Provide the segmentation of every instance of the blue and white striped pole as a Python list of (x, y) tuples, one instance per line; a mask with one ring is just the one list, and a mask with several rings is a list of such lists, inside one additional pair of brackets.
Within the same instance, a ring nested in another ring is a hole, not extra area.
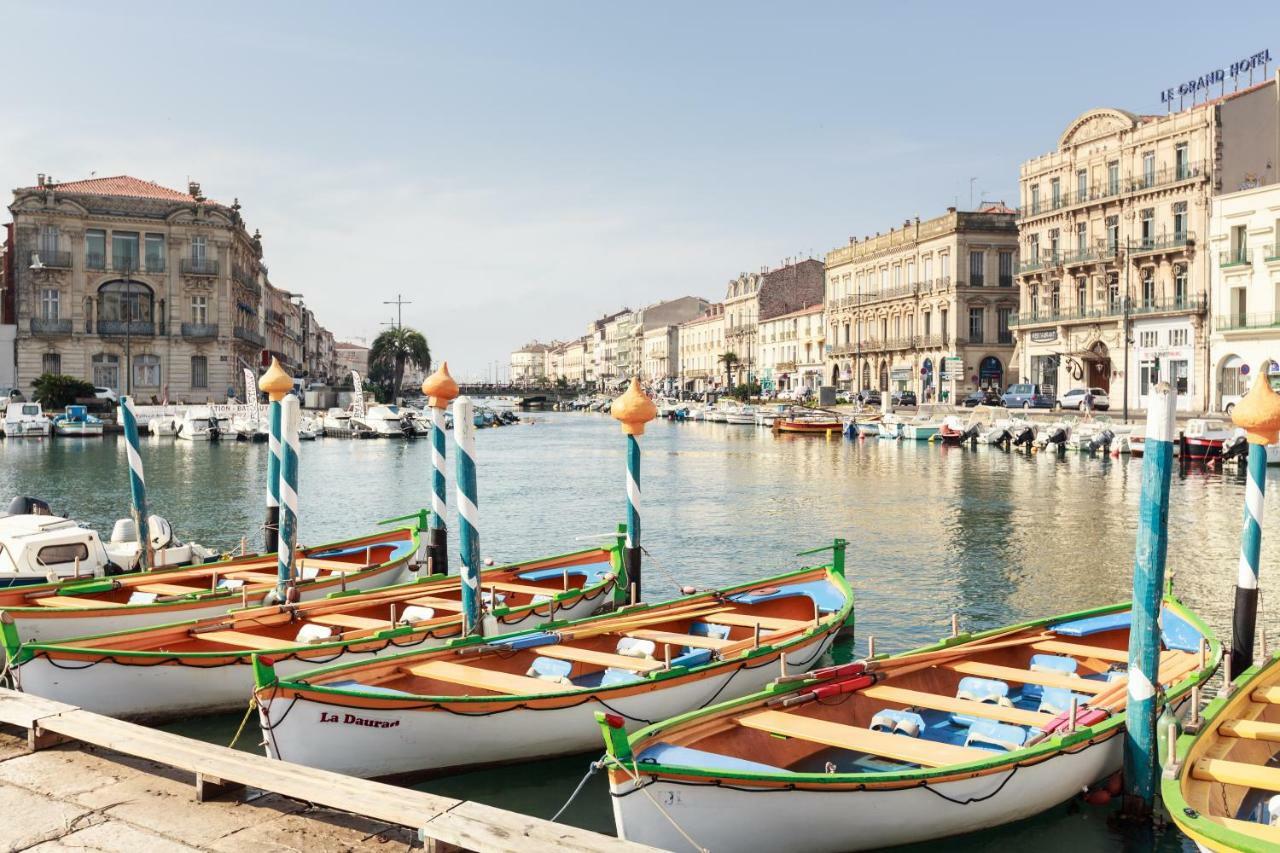
[(264, 532), (265, 551), (269, 553), (278, 550), (279, 534), (280, 495), (279, 486), (281, 463), (281, 402), (293, 387), (292, 379), (273, 356), (271, 365), (258, 381), (258, 389), (267, 394), (270, 401), (269, 410), (269, 420), (270, 424), (266, 506), (266, 520)]
[(652, 401), (641, 389), (638, 378), (633, 378), (630, 388), (613, 402), (610, 415), (619, 421), (627, 438), (627, 524), (624, 566), (633, 601), (640, 601), (642, 593), (641, 563), (640, 476), (640, 450), (637, 437), (643, 435), (645, 424), (656, 417), (657, 409)]
[(1260, 555), (1267, 461), (1267, 445), (1276, 442), (1280, 428), (1280, 397), (1270, 388), (1269, 361), (1260, 366), (1250, 391), (1233, 409), (1232, 418), (1236, 425), (1244, 429), (1249, 447), (1248, 452), (1241, 549), (1232, 626), (1231, 673), (1239, 675), (1253, 665), (1259, 580)]
[(480, 609), (480, 550), (478, 526), (478, 502), (475, 457), (475, 428), (472, 402), (463, 395), (454, 402), (454, 433), (457, 455), (455, 479), (456, 483), (461, 559), (461, 581), (463, 629), (464, 636), (479, 636), (483, 628)]
[(1159, 617), (1162, 609), (1168, 535), (1167, 526), (1175, 431), (1176, 396), (1168, 383), (1161, 383), (1153, 390), (1148, 409), (1133, 583), (1132, 615), (1129, 642), (1127, 724), (1125, 738), (1125, 758), (1126, 812), (1137, 815), (1149, 815), (1152, 810), (1159, 780), (1159, 764), (1157, 740), (1157, 705), (1160, 634)]
[(428, 565), (428, 573), (448, 572), (446, 512), (447, 508), (447, 490), (445, 468), (446, 451), (445, 422), (446, 409), (457, 396), (459, 389), (449, 373), (446, 361), (435, 372), (424, 380), (421, 389), (428, 399), (432, 420), (432, 452), (433, 484)]
[(288, 600), (289, 589), (293, 582), (298, 519), (298, 464), (300, 448), (298, 434), (300, 415), (298, 398), (290, 395), (280, 402), (282, 426), (281, 459), (279, 486), (281, 509), (280, 538), (278, 552), (278, 571), (277, 596), (280, 603)]
[(143, 464), (140, 455), (140, 445), (138, 428), (133, 399), (127, 395), (120, 399), (120, 408), (126, 439), (126, 449), (130, 471), (131, 515), (134, 522), (139, 548), (139, 568), (144, 571), (152, 568)]

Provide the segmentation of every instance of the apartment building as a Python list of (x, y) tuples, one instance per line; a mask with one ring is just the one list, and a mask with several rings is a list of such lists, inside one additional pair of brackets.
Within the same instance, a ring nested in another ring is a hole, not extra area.
[(734, 384), (759, 380), (759, 323), (823, 301), (823, 263), (814, 258), (796, 262), (788, 261), (774, 271), (764, 268), (758, 273), (742, 273), (727, 284), (724, 302), (725, 348), (736, 356), (741, 369), (741, 376), (735, 376)]
[(765, 391), (787, 391), (805, 388), (816, 391), (823, 383), (825, 356), (825, 311), (822, 302), (760, 322), (758, 335), (759, 357), (759, 374), (762, 387)]
[(707, 306), (700, 316), (682, 323), (678, 326), (677, 341), (679, 387), (685, 392), (701, 394), (722, 388), (727, 380), (722, 358), (725, 352), (725, 309), (722, 302)]
[(510, 380), (513, 384), (526, 385), (538, 383), (546, 378), (546, 355), (550, 346), (534, 341), (511, 353), (510, 360)]

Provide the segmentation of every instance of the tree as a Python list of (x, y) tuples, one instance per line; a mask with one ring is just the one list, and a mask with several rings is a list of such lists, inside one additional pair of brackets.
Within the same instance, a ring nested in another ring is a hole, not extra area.
[(732, 388), (733, 384), (733, 373), (740, 360), (734, 351), (727, 351), (720, 356), (719, 361), (723, 364), (726, 371), (726, 389)]
[(394, 403), (401, 392), (405, 369), (411, 365), (425, 372), (431, 369), (431, 355), (427, 341), (419, 331), (408, 327), (399, 326), (380, 333), (374, 341), (369, 351), (369, 373), (371, 381), (381, 385), (386, 392), (390, 402)]
[(81, 398), (93, 398), (96, 390), (91, 383), (66, 375), (45, 373), (33, 381), (33, 398), (47, 409), (62, 409)]

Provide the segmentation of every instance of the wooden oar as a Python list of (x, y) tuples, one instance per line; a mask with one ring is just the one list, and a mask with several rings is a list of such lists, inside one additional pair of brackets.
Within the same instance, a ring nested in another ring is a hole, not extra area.
[(659, 611), (652, 611), (646, 614), (616, 621), (603, 621), (599, 624), (591, 625), (575, 631), (558, 631), (562, 641), (572, 639), (582, 639), (639, 628), (652, 624), (680, 619), (697, 618), (734, 609), (717, 601), (710, 601)]

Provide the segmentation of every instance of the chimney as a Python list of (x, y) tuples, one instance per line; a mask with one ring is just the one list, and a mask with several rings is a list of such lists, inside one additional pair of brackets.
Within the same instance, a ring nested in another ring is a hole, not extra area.
[(37, 178), (37, 185), (41, 187), (45, 186), (46, 181), (46, 177), (45, 173), (38, 173)]
[(200, 183), (195, 181), (189, 181), (188, 188), (189, 194), (195, 199), (200, 200), (202, 199)]
[(953, 206), (949, 206), (947, 209), (947, 214), (952, 214), (956, 212), (957, 208)]

